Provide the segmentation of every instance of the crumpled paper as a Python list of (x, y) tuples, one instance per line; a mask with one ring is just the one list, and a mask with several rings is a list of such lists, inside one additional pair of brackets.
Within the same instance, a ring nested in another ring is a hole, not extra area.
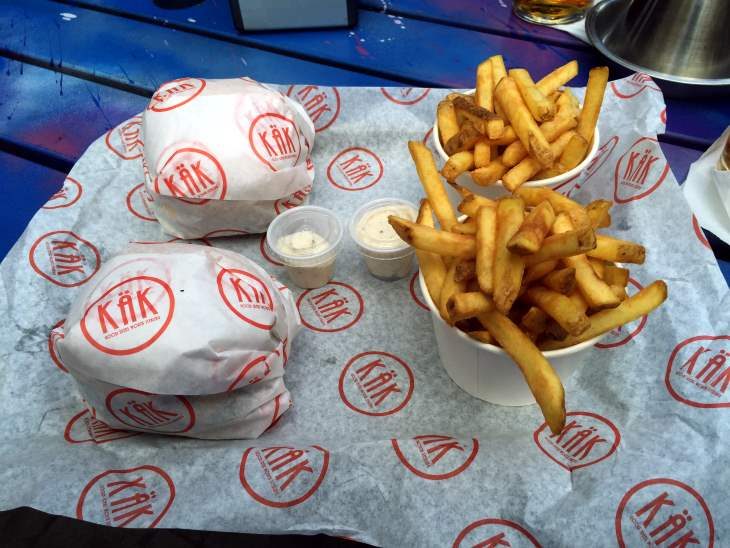
[[(304, 328), (292, 347), (286, 375), (294, 407), (257, 441), (200, 441), (114, 431), (88, 415), (69, 377), (54, 362), (53, 325), (64, 318), (79, 286), (65, 287), (38, 242), (50, 231), (67, 230), (88, 242), (82, 271), (74, 274), (74, 283), (87, 284), (97, 266), (132, 240), (160, 241), (169, 239), (146, 214), (137, 188), (143, 178), (139, 160), (124, 160), (113, 154), (102, 139), (92, 144), (70, 175), (56, 209), (39, 211), (0, 268), (4, 316), (0, 333), (2, 360), (0, 445), (1, 508), (30, 505), (49, 512), (125, 527), (179, 527), (228, 531), (326, 533), (383, 546), (563, 546), (724, 545), (730, 535), (726, 494), (730, 489), (730, 476), (723, 472), (727, 458), (730, 336), (728, 288), (708, 247), (704, 244), (655, 136), (664, 130), (664, 100), (649, 77), (638, 75), (609, 84), (600, 120), (601, 145), (597, 156), (581, 175), (560, 189), (581, 202), (602, 198), (613, 200), (611, 235), (644, 243), (648, 250), (646, 264), (632, 267), (630, 292), (660, 277), (669, 283), (669, 300), (651, 315), (614, 331), (591, 352), (585, 364), (566, 383), (567, 425), (560, 437), (551, 436), (536, 405), (503, 408), (472, 398), (451, 382), (439, 361), (431, 323), (414, 277), (387, 283), (369, 276), (353, 241), (343, 243), (333, 281), (322, 289), (296, 292)], [(318, 132), (314, 158), (317, 179), (310, 202), (336, 211), (344, 222), (361, 203), (391, 195), (415, 201), (423, 195), (406, 146), (407, 139), (429, 140), (436, 105), (450, 90), (285, 86), (280, 89), (306, 106)], [(209, 243), (248, 255), (287, 282), (285, 270), (273, 264), (261, 236), (217, 239)]]

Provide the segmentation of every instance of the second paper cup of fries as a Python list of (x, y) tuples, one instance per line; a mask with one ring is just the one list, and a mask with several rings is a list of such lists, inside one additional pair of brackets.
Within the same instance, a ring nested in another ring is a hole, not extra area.
[(442, 173), (449, 183), (460, 183), (485, 196), (496, 197), (512, 192), (521, 186), (532, 187), (555, 187), (580, 173), (596, 153), (599, 141), (597, 124), (609, 71), (605, 66), (591, 69), (582, 107), (569, 89), (561, 88), (578, 73), (578, 63), (572, 61), (558, 68), (535, 83), (526, 69), (514, 68), (507, 71), (501, 55), (494, 55), (477, 67), (475, 92), (467, 94), (452, 93), (438, 104), (433, 134), (435, 147), (445, 163)]

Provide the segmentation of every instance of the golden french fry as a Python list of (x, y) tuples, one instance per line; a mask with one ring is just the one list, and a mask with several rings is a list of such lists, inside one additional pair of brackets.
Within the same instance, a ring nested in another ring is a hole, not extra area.
[(575, 133), (563, 151), (559, 159), (560, 171), (564, 172), (572, 169), (582, 162), (588, 152), (589, 142), (577, 133)]
[(545, 201), (536, 206), (526, 217), (517, 233), (511, 238), (507, 245), (508, 249), (513, 253), (521, 255), (531, 254), (537, 252), (541, 246), (544, 239), (549, 232), (555, 219), (555, 214), (549, 202)]
[(628, 295), (626, 291), (626, 288), (621, 286), (615, 285), (609, 285), (609, 286), (614, 293), (619, 299), (621, 301), (625, 301), (628, 297)]
[(560, 67), (559, 67), (544, 77), (536, 83), (536, 86), (545, 96), (557, 90), (564, 85), (578, 74), (578, 66), (577, 61), (573, 60)]
[(545, 261), (584, 254), (587, 251), (594, 248), (596, 244), (595, 232), (590, 228), (557, 234), (554, 234), (544, 239), (541, 247), (536, 253), (524, 256), (525, 264), (529, 267)]
[(564, 116), (578, 118), (580, 111), (579, 106), (580, 106), (578, 101), (568, 88), (560, 92), (555, 92), (559, 94), (555, 104), (556, 104), (557, 110), (556, 116)]
[(525, 299), (531, 304), (537, 306), (553, 319), (570, 335), (579, 335), (588, 329), (590, 324), (587, 316), (579, 310), (567, 296), (561, 293), (542, 287), (536, 286), (528, 289), (525, 295)]
[[(513, 192), (521, 185), (529, 180), (540, 171), (543, 167), (540, 162), (531, 157), (527, 157), (504, 174), (502, 178), (503, 187)], [(572, 130), (563, 134), (552, 143), (548, 144), (552, 153), (557, 157), (575, 134)]]
[(492, 148), (490, 156), (492, 159), (496, 159), (499, 155), (498, 152), (497, 147), (502, 146), (506, 146), (518, 140), (518, 138), (514, 130), (510, 125), (506, 125), (501, 136), (496, 139), (485, 139), (486, 141)]
[(568, 295), (568, 296), (574, 304), (582, 313), (586, 313), (588, 309), (588, 304), (583, 297), (579, 291), (575, 290)]
[(646, 251), (644, 246), (630, 241), (622, 240), (599, 234), (596, 236), (597, 242), (596, 248), (586, 253), (588, 256), (606, 261), (639, 264), (643, 264), (645, 260)]
[[(543, 123), (540, 128), (548, 142), (552, 143), (558, 139), (561, 135), (577, 126), (577, 119), (573, 117), (568, 117), (558, 116), (552, 120)], [(516, 165), (527, 156), (527, 150), (518, 139), (506, 147), (502, 155), (502, 163), (509, 167)]]
[(446, 163), (445, 163), (441, 173), (448, 182), (454, 182), (459, 175), (474, 168), (474, 154), (469, 151), (463, 151), (452, 155)]
[(561, 432), (565, 423), (564, 389), (559, 378), (550, 364), (528, 336), (521, 331), (509, 318), (495, 310), (478, 316), (481, 322), (509, 356), (513, 359), (520, 369), (544, 416), (552, 432), (556, 434)]
[(572, 293), (575, 287), (575, 269), (570, 267), (552, 271), (542, 278), (541, 282), (544, 286), (557, 292), (566, 295)]
[(415, 248), (439, 254), (443, 256), (450, 257), (473, 258), (476, 252), (475, 237), (464, 235), (417, 224), (407, 220), (391, 215), (387, 220), (399, 236), (407, 243)]
[(457, 282), (468, 282), (476, 278), (476, 270), (475, 261), (471, 259), (462, 259), (457, 261), (456, 269), (454, 277)]
[(492, 70), (493, 84), (495, 88), (500, 83), (501, 79), (507, 76), (507, 72), (502, 55), (496, 55), (489, 58), (488, 61), (490, 61), (492, 66)]
[(443, 147), (445, 152), (450, 156), (459, 152), (473, 149), (476, 143), (483, 138), (483, 135), (472, 122), (467, 120), (462, 125), (458, 132), (445, 143)]
[(476, 75), (476, 89), (475, 96), (476, 104), (490, 111), (494, 112), (493, 97), (493, 79), (492, 64), (490, 60), (486, 60), (478, 65)]
[(453, 294), (450, 298), (447, 304), (447, 309), (450, 317), (454, 322), (470, 318), (476, 317), (481, 314), (488, 312), (494, 309), (494, 303), (482, 293), (478, 291), (476, 292), (465, 292)]
[(589, 316), (590, 327), (579, 336), (570, 336), (562, 341), (546, 341), (543, 348), (547, 350), (563, 348), (574, 345), (602, 334), (639, 318), (655, 309), (666, 300), (668, 292), (666, 282), (659, 280), (647, 286), (634, 295), (628, 298), (615, 308), (601, 311)]
[(474, 159), (474, 168), (481, 168), (486, 166), (490, 163), (491, 159), (491, 148), (489, 144), (486, 140), (482, 139), (477, 142), (474, 147), (473, 155)]
[(604, 267), (604, 274), (603, 279), (609, 286), (613, 285), (621, 287), (626, 287), (628, 283), (630, 273), (628, 269), (606, 264)]
[(456, 92), (452, 92), (452, 93), (447, 94), (446, 99), (453, 102), (456, 98), (462, 98), (469, 102), (473, 104), (475, 104), (475, 99), (474, 95), (470, 95), (462, 93)]
[(591, 258), (589, 255), (588, 260), (589, 264), (590, 264), (597, 276), (603, 280), (604, 276), (603, 277), (604, 269), (604, 265), (603, 261), (597, 259)]
[(467, 335), (481, 343), (490, 344), (495, 344), (494, 338), (490, 335), (488, 331), (484, 330), (479, 330), (477, 331), (471, 331), (467, 332)]
[(519, 68), (509, 70), (509, 76), (514, 79), (525, 103), (535, 120), (539, 122), (545, 122), (554, 118), (556, 111), (556, 107), (547, 98), (535, 85), (527, 70)]
[(591, 227), (590, 219), (585, 209), (578, 203), (548, 188), (542, 187), (528, 188), (530, 187), (521, 187), (513, 193), (523, 199), (528, 206), (535, 206), (542, 201), (549, 200), (556, 214), (563, 213), (567, 213), (570, 217), (575, 229), (581, 229)]
[(523, 286), (526, 286), (542, 278), (557, 268), (558, 264), (558, 259), (551, 259), (531, 265), (526, 267), (525, 273), (523, 277)]
[(475, 194), (469, 193), (469, 195), (464, 195), (464, 198), (457, 208), (460, 213), (467, 215), (472, 218), (476, 218), (480, 207), (486, 206), (487, 207), (496, 207), (496, 202), (492, 200)]
[(568, 336), (568, 332), (563, 328), (552, 318), (548, 318), (548, 320), (544, 334), (550, 337), (555, 340), (562, 341)]
[(476, 217), (477, 223), (476, 246), (476, 271), (480, 289), (487, 295), (492, 295), (494, 290), (494, 268), (497, 222), (497, 210), (496, 206), (483, 206), (479, 208)]
[(491, 139), (495, 139), (501, 136), (504, 129), (504, 120), (499, 116), (488, 110), (468, 101), (461, 97), (456, 97), (453, 102), (458, 117), (460, 114), (465, 120), (469, 120), (479, 132)]
[(420, 180), (430, 204), (443, 230), (450, 230), (453, 225), (457, 223), (457, 220), (445, 188), (441, 180), (432, 154), (428, 148), (422, 143), (418, 141), (409, 141), (408, 146)]
[[(441, 290), (446, 274), (446, 267), (440, 255), (416, 249), (415, 251), (419, 266), (431, 298), (434, 303), (439, 303)], [(421, 203), (418, 214), (417, 223), (424, 226), (433, 228), (434, 224), (431, 206), (428, 201), (424, 199)]]
[(513, 79), (509, 77), (505, 77), (500, 81), (495, 90), (496, 101), (500, 104), (516, 134), (529, 154), (546, 167), (553, 163), (554, 157), (549, 144), (525, 104)]
[(454, 107), (450, 100), (442, 100), (437, 107), (437, 119), (440, 139), (443, 146), (455, 135), (459, 132), (459, 128)]
[(455, 274), (458, 261), (454, 261), (447, 271), (443, 285), (438, 305), (439, 311), (443, 319), (452, 326), (455, 322), (450, 316), (447, 306), (447, 304), (452, 295), (459, 293), (463, 293), (467, 282), (458, 282), (455, 278)]
[(470, 218), (469, 221), (463, 223), (459, 223), (453, 226), (451, 231), (458, 234), (475, 235), (477, 230), (476, 224), (474, 219)]
[(492, 160), (487, 166), (471, 171), (471, 177), (475, 184), (482, 186), (494, 184), (500, 180), (506, 171), (508, 169), (498, 160)]
[(590, 220), (591, 224), (594, 228), (605, 228), (611, 225), (611, 219), (609, 211), (613, 204), (612, 201), (600, 199), (589, 203), (585, 208)]
[(608, 80), (609, 67), (597, 67), (590, 69), (583, 105), (579, 117), (577, 132), (589, 143), (592, 141), (597, 123), (604, 95)]
[(497, 208), (497, 224), (495, 241), (493, 294), (496, 307), (501, 312), (506, 314), (511, 308), (519, 293), (525, 266), (523, 257), (512, 254), (507, 248), (507, 244), (519, 229), (524, 219), (524, 202), (518, 198), (503, 198), (498, 201)]
[(546, 329), (549, 317), (539, 308), (534, 306), (531, 306), (521, 319), (520, 324), (525, 330), (534, 335), (541, 335)]

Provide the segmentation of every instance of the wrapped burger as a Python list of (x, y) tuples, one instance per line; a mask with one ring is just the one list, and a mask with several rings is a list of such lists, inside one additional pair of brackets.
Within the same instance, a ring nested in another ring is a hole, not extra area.
[(311, 156), (315, 133), (313, 123), (301, 106), (284, 95), (248, 78), (212, 80), (185, 78), (165, 83), (156, 91), (143, 115), (144, 168), (146, 188), (152, 198), (153, 211), (165, 231), (177, 237), (190, 239), (222, 235), (264, 232), (273, 218), (284, 209), (303, 202), (311, 190), (314, 174)]
[(133, 245), (104, 264), (90, 287), (77, 298), (69, 311), (57, 349), (61, 361), (74, 378), (93, 416), (113, 428), (211, 439), (256, 438), (288, 409), (291, 399), (282, 378), (292, 340), (301, 326), (291, 293), (250, 260), (227, 250), (189, 244), (163, 244), (154, 246)]

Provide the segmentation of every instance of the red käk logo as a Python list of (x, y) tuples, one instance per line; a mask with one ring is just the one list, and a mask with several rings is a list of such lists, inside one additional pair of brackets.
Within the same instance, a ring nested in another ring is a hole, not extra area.
[(730, 407), (730, 352), (730, 335), (713, 336), (709, 335), (700, 335), (682, 341), (673, 350), (668, 361), (665, 376), (665, 384), (671, 396), (678, 401), (692, 407), (707, 408), (725, 408)]
[(126, 200), (126, 204), (129, 211), (135, 216), (146, 221), (158, 222), (152, 208), (153, 198), (146, 189), (144, 183), (140, 183), (131, 189), (127, 195)]
[(654, 91), (661, 91), (656, 85), (653, 80), (649, 75), (643, 73), (637, 72), (627, 79), (611, 82), (611, 87), (615, 95), (619, 98), (624, 99), (628, 99), (638, 95), (646, 89)]
[(366, 189), (371, 187), (381, 180), (384, 171), (382, 160), (373, 152), (363, 147), (350, 147), (337, 154), (330, 162), (327, 169), (327, 177), (332, 185), (345, 191), (357, 191)]
[(175, 498), (175, 486), (169, 475), (157, 466), (144, 465), (135, 468), (114, 470), (108, 470), (92, 478), (82, 491), (76, 506), (76, 515), (78, 519), (96, 522), (119, 528), (154, 528), (164, 517), (170, 508)]
[(273, 172), (293, 167), (298, 163), (302, 150), (298, 128), (294, 121), (278, 113), (264, 113), (251, 120), (249, 131), (249, 142), (252, 150), (259, 160)]
[(261, 447), (251, 447), (244, 452), (240, 463), (239, 478), (247, 494), (263, 505), (275, 508), (285, 508), (295, 506), (306, 501), (318, 490), (326, 476), (329, 464), (329, 452), (320, 446), (315, 445), (303, 447), (283, 446)]
[(664, 158), (656, 139), (648, 137), (641, 137), (626, 151), (616, 164), (614, 175), (614, 200), (619, 203), (625, 203), (646, 197), (659, 187), (669, 172), (669, 166)]
[(249, 361), (244, 365), (234, 381), (230, 385), (226, 391), (232, 391), (238, 388), (253, 385), (262, 381), (272, 373), (272, 361), (282, 359), (282, 350), (276, 350), (257, 357)]
[(420, 287), (420, 283), (418, 283), (419, 275), (419, 271), (416, 271), (412, 277), (409, 284), (409, 290), (412, 298), (417, 305), (425, 310), (429, 310), (429, 309), (424, 300)]
[(183, 433), (188, 431), (194, 426), (196, 419), (194, 408), (184, 396), (168, 395), (159, 395), (128, 388), (121, 388), (112, 391), (106, 396), (105, 404), (107, 409), (117, 421), (133, 429), (161, 433)]
[(64, 181), (62, 188), (51, 196), (51, 197), (42, 207), (42, 209), (50, 210), (69, 207), (78, 202), (83, 192), (82, 185), (76, 180), (67, 176)]
[(339, 393), (344, 404), (353, 411), (370, 416), (385, 416), (394, 414), (404, 408), (410, 400), (414, 390), (415, 380), (410, 368), (402, 359), (392, 354), (378, 351), (362, 352), (350, 359), (343, 369), (339, 379)]
[(319, 332), (337, 332), (345, 330), (355, 325), (364, 313), (364, 302), (359, 292), (354, 287), (341, 282), (332, 281), (318, 289), (305, 290), (298, 298), (297, 305), (303, 325), (309, 329)]
[(632, 487), (622, 498), (617, 509), (615, 519), (615, 529), (618, 545), (622, 548), (629, 546), (664, 546), (676, 548), (694, 545), (713, 548), (715, 535), (713, 519), (707, 504), (699, 493), (691, 487), (677, 480), (666, 478), (656, 478), (640, 482)]
[(614, 424), (606, 418), (591, 412), (569, 412), (566, 416), (567, 423), (560, 434), (552, 434), (544, 422), (534, 433), (534, 440), (537, 445), (548, 457), (567, 470), (572, 471), (598, 463), (606, 459), (615, 452), (620, 442), (620, 433)]
[(453, 548), (499, 548), (503, 547), (520, 548), (540, 548), (540, 544), (530, 532), (519, 524), (508, 520), (493, 518), (487, 518), (473, 522), (458, 535), (453, 544)]
[(48, 350), (51, 358), (55, 365), (63, 372), (68, 373), (68, 369), (61, 363), (58, 353), (57, 346), (58, 342), (64, 338), (64, 333), (63, 329), (64, 323), (64, 319), (52, 326), (48, 339)]
[(220, 295), (226, 305), (237, 317), (250, 324), (261, 329), (270, 330), (276, 322), (273, 299), (266, 284), (259, 278), (252, 273), (239, 269), (222, 269), (217, 277), (217, 283)]
[(147, 109), (156, 112), (165, 112), (182, 106), (190, 102), (202, 93), (206, 86), (206, 81), (198, 78), (182, 78), (162, 84), (158, 90), (153, 95)]
[(475, 459), (479, 449), (478, 441), (474, 438), (463, 440), (444, 435), (422, 435), (406, 440), (391, 439), (391, 443), (398, 458), (407, 469), (414, 474), (424, 479), (433, 480), (442, 480), (449, 479), (465, 471)]
[(82, 285), (87, 281), (98, 271), (101, 261), (100, 255), (96, 247), (88, 241), (69, 231), (59, 230), (44, 234), (34, 242), (29, 251), (29, 261), (34, 271), (40, 276), (53, 283), (62, 287), (74, 287)]
[(175, 303), (174, 294), (168, 283), (156, 277), (150, 276), (135, 276), (123, 280), (110, 287), (97, 299), (87, 306), (80, 325), (84, 337), (93, 347), (107, 354), (116, 355), (127, 355), (139, 352), (149, 347), (162, 336), (173, 318)]
[(285, 412), (291, 408), (293, 404), (290, 393), (287, 391), (276, 396), (273, 403), (273, 407), (272, 420), (270, 424), (264, 432), (268, 431), (277, 424)]
[(105, 143), (110, 150), (119, 157), (125, 160), (133, 160), (143, 157), (144, 144), (141, 139), (142, 117), (138, 115), (126, 121), (115, 128), (109, 130), (105, 136)]
[(333, 124), (339, 115), (341, 106), (341, 100), (337, 88), (312, 85), (298, 85), (289, 87), (287, 95), (294, 98), (302, 105), (313, 122), (316, 132), (320, 132), (325, 130)]
[(396, 104), (409, 106), (417, 103), (424, 99), (429, 94), (430, 88), (396, 87), (390, 88), (380, 88), (382, 93), (387, 99)]
[(73, 444), (89, 443), (100, 444), (140, 435), (140, 432), (133, 432), (111, 428), (105, 423), (92, 416), (87, 408), (72, 417), (69, 421), (64, 432), (64, 437), (67, 442)]
[[(637, 336), (644, 328), (648, 320), (648, 315), (645, 315), (640, 318), (629, 323), (617, 327), (609, 331), (605, 337), (599, 342), (594, 345), (596, 348), (603, 349), (615, 348), (626, 344)], [(627, 289), (633, 294), (643, 289), (643, 286), (637, 281), (630, 277)]]
[(274, 209), (277, 215), (286, 210), (291, 209), (300, 205), (304, 202), (312, 190), (312, 185), (306, 185), (305, 187), (297, 191), (286, 197), (279, 199), (274, 202)]
[(227, 177), (220, 162), (210, 153), (199, 148), (189, 147), (184, 147), (175, 151), (166, 161), (154, 181), (155, 192), (171, 196), (194, 205), (203, 205), (211, 199), (224, 200), (227, 192)]

